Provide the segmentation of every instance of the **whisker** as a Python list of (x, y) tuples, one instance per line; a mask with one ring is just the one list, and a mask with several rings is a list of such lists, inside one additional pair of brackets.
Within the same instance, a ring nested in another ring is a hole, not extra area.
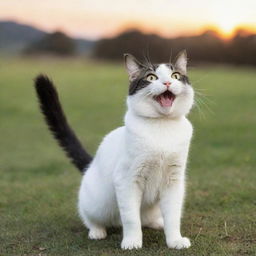
[[(214, 112), (209, 105), (214, 103), (213, 101), (209, 100), (208, 96), (207, 98), (203, 93), (194, 92), (196, 93), (195, 101), (195, 105), (197, 108), (201, 118), (203, 116), (205, 119), (205, 113), (206, 111), (211, 114), (214, 114)], [(203, 108), (204, 110), (204, 111), (202, 110)]]
[(202, 110), (200, 104), (196, 98), (195, 100), (195, 107), (197, 108), (199, 115), (200, 118), (205, 118), (205, 115)]
[(173, 52), (171, 47), (171, 49), (169, 61), (170, 65), (172, 62), (172, 56)]
[(193, 85), (197, 84), (208, 77), (209, 75), (209, 73), (207, 73), (205, 74), (197, 80), (192, 82)]

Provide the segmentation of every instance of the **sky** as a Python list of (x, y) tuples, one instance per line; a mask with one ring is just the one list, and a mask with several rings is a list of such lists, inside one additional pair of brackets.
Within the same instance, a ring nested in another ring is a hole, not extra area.
[(0, 0), (0, 20), (12, 20), (32, 25), (50, 32), (57, 30), (61, 30), (75, 37), (83, 37), (91, 39), (97, 39), (103, 37), (110, 37), (126, 29), (133, 28), (138, 28), (146, 32), (150, 32), (157, 33), (163, 36), (168, 37), (197, 34), (208, 28), (218, 28), (221, 34), (226, 37), (230, 36), (237, 27), (243, 27), (256, 33), (256, 0), (150, 0), (46, 0)]

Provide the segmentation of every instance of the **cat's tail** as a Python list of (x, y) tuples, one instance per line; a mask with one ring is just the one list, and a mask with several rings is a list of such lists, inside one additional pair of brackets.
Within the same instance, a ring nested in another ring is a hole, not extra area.
[(71, 128), (66, 118), (61, 106), (57, 92), (53, 84), (48, 77), (43, 75), (38, 75), (35, 80), (35, 87), (38, 99), (40, 103), (40, 107), (45, 119), (48, 126), (53, 135), (60, 145), (64, 150), (69, 158), (71, 159), (73, 163), (82, 173), (91, 161), (92, 157), (88, 154), (81, 144), (79, 140)]

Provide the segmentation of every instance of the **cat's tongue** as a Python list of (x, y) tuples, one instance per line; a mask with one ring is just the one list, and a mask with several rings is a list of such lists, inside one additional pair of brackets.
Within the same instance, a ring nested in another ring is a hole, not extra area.
[(170, 107), (171, 106), (173, 102), (173, 98), (166, 97), (162, 96), (160, 96), (160, 104), (164, 107)]
[(170, 92), (168, 91), (162, 94), (157, 97), (157, 101), (159, 102), (162, 107), (171, 107), (175, 98), (175, 96)]

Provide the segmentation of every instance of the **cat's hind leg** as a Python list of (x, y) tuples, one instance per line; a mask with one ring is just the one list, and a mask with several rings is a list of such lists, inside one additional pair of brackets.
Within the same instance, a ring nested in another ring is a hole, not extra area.
[(141, 215), (142, 221), (142, 226), (145, 227), (152, 228), (158, 230), (159, 230), (163, 229), (164, 225), (163, 217), (162, 217), (159, 205), (157, 203), (156, 205), (142, 209)]
[(99, 240), (101, 239), (105, 239), (107, 237), (107, 233), (105, 228), (101, 226), (95, 225), (89, 229), (89, 231), (88, 235), (89, 239)]
[(97, 223), (96, 223), (89, 218), (86, 214), (80, 212), (81, 217), (86, 227), (89, 229), (88, 236), (89, 239), (99, 240), (101, 239), (105, 239), (107, 236), (106, 228), (104, 226)]

